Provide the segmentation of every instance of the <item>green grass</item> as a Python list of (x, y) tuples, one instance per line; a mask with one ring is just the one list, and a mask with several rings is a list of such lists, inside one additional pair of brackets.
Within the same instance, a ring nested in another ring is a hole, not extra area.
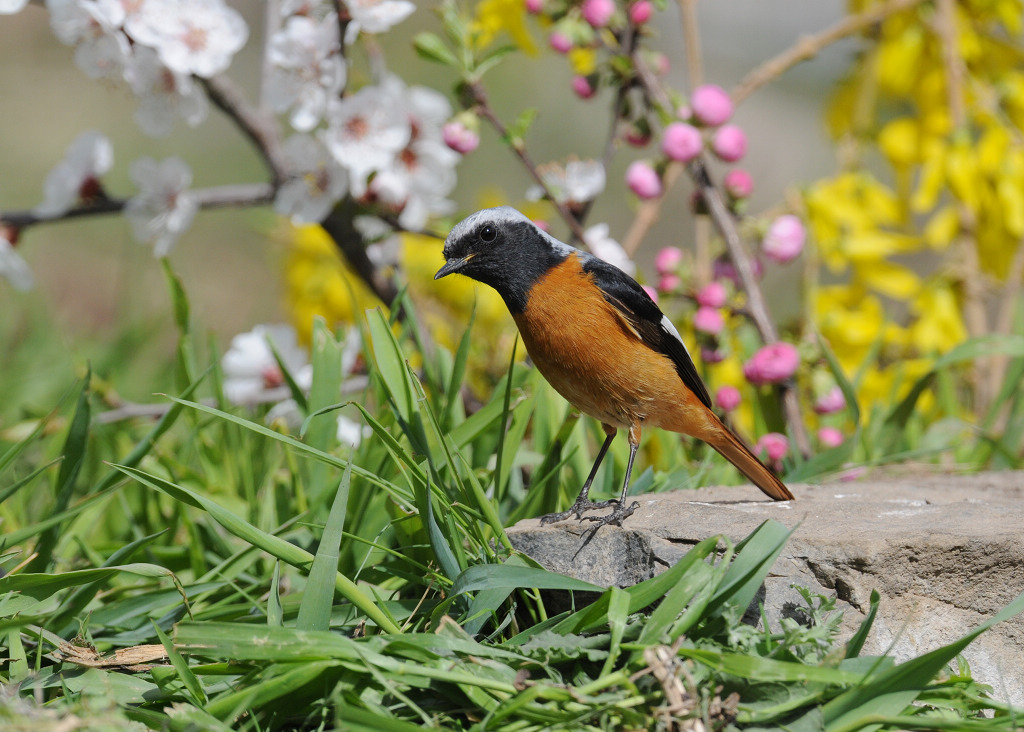
[[(711, 536), (663, 574), (630, 588), (603, 589), (546, 571), (513, 550), (503, 528), (523, 516), (554, 510), (570, 500), (589, 464), (588, 430), (531, 370), (515, 364), (487, 403), (469, 415), (461, 398), (468, 339), (453, 354), (422, 348), (412, 322), (397, 326), (375, 310), (362, 323), (370, 387), (351, 403), (337, 403), (339, 342), (321, 322), (314, 329), (314, 385), (302, 401), (307, 420), (293, 434), (222, 402), (218, 368), (206, 368), (191, 331), (185, 295), (169, 272), (180, 339), (167, 412), (158, 420), (96, 421), (101, 380), (86, 372), (49, 413), (25, 420), (0, 447), (0, 567), (0, 647), (3, 657), (0, 720), (5, 729), (373, 729), (681, 729), (688, 718), (713, 729), (859, 730), (864, 729), (1009, 730), (1019, 726), (1014, 712), (989, 697), (958, 655), (977, 634), (1024, 609), (1024, 596), (957, 642), (905, 663), (861, 654), (879, 598), (856, 635), (845, 644), (835, 643), (838, 616), (830, 599), (806, 594), (808, 623), (756, 628), (739, 622), (788, 538), (786, 528), (768, 521), (737, 545)], [(371, 434), (354, 450), (335, 445), (334, 420), (339, 410), (368, 424)], [(133, 669), (104, 658), (150, 643), (163, 648), (163, 659)], [(874, 441), (912, 417), (913, 395), (865, 430)], [(867, 436), (859, 435), (844, 451), (793, 468), (811, 476), (851, 460)], [(547, 600), (553, 591), (573, 598), (573, 610), (552, 614)], [(980, 345), (946, 357), (929, 379), (979, 351)], [(65, 659), (70, 647), (99, 656), (92, 669)], [(597, 489), (614, 493), (621, 461)], [(670, 480), (648, 470), (641, 482), (658, 488)], [(1018, 358), (1018, 345), (996, 345)]]

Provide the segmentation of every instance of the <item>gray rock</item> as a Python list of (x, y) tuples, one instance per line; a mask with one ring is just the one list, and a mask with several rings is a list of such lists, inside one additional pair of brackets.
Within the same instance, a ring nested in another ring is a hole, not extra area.
[[(872, 589), (881, 594), (879, 612), (864, 654), (888, 652), (901, 662), (954, 641), (1005, 606), (1024, 590), (1024, 472), (994, 472), (972, 475), (922, 475), (889, 480), (791, 486), (797, 501), (780, 503), (763, 500), (753, 487), (721, 487), (638, 496), (640, 508), (624, 522), (626, 527), (604, 526), (594, 535), (588, 522), (566, 521), (542, 527), (537, 519), (523, 520), (507, 531), (514, 546), (551, 570), (604, 586), (628, 586), (664, 571), (701, 540), (719, 533), (737, 542), (769, 517), (796, 529), (765, 584), (763, 603), (773, 625), (792, 607), (803, 604), (792, 584), (837, 598), (837, 607), (844, 611), (843, 631), (846, 638), (858, 627), (868, 609)], [(1019, 616), (984, 633), (965, 652), (975, 678), (992, 686), (996, 698), (1024, 706), (1024, 616)]]

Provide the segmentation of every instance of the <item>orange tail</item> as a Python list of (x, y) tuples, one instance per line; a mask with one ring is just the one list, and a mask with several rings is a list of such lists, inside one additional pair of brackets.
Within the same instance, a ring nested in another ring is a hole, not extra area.
[(719, 422), (720, 430), (716, 430), (714, 434), (700, 437), (728, 460), (745, 476), (766, 494), (776, 501), (795, 499), (793, 494), (726, 426)]

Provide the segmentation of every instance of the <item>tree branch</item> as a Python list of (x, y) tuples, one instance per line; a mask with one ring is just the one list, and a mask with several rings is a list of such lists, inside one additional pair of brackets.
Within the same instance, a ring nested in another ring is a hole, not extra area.
[(777, 78), (794, 66), (815, 56), (828, 46), (846, 37), (862, 31), (894, 14), (921, 4), (926, 0), (889, 0), (889, 2), (875, 5), (861, 13), (847, 16), (836, 23), (817, 34), (800, 38), (793, 46), (774, 57), (762, 63), (746, 75), (731, 93), (734, 103), (738, 105), (758, 89)]

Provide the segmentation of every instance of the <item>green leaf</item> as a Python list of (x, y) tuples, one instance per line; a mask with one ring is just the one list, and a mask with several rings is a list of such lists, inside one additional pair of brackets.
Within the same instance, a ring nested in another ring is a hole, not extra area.
[(414, 49), (421, 58), (453, 67), (459, 66), (457, 58), (440, 37), (433, 33), (427, 32), (421, 32), (416, 35), (413, 40)]
[[(75, 483), (84, 463), (90, 428), (90, 390), (91, 368), (84, 377), (74, 413), (70, 423), (62, 451), (62, 460), (55, 488), (56, 500), (51, 512), (59, 515), (67, 510), (74, 492)], [(59, 539), (60, 531), (60, 524), (56, 524), (43, 531), (35, 547), (36, 556), (26, 567), (26, 572), (42, 572), (52, 564), (52, 553)]]
[(878, 611), (880, 602), (880, 597), (877, 590), (872, 589), (870, 596), (870, 605), (868, 613), (856, 631), (846, 645), (845, 658), (854, 658), (859, 656), (866, 641), (872, 627)]
[(338, 572), (338, 562), (351, 480), (351, 461), (349, 461), (341, 480), (311, 568), (296, 622), (296, 627), (305, 630), (329, 630), (335, 587), (334, 579)]
[(524, 139), (538, 114), (538, 110), (534, 108), (529, 108), (520, 113), (520, 114), (512, 125), (510, 125), (507, 131), (507, 142), (515, 148), (521, 147), (524, 143)]
[(151, 622), (160, 642), (164, 647), (168, 655), (168, 659), (191, 697), (195, 705), (202, 706), (207, 703), (208, 698), (202, 684), (189, 667), (187, 662), (176, 649), (170, 639), (156, 623)]
[(542, 568), (504, 564), (487, 564), (470, 566), (458, 575), (450, 591), (451, 595), (487, 589), (510, 589), (529, 588), (571, 590), (595, 592), (603, 592), (605, 588), (574, 578), (558, 574)]
[(281, 563), (279, 560), (274, 563), (274, 567), (268, 599), (267, 616), (267, 625), (278, 627), (283, 626), (283, 617), (284, 615), (280, 597), (280, 585)]
[(24, 572), (0, 578), (0, 594), (8, 592), (18, 592), (36, 599), (44, 599), (64, 589), (107, 579), (121, 573), (128, 573), (141, 576), (158, 578), (165, 577), (173, 578), (173, 573), (168, 569), (153, 564), (139, 563), (128, 564), (103, 568), (69, 571), (52, 574)]

